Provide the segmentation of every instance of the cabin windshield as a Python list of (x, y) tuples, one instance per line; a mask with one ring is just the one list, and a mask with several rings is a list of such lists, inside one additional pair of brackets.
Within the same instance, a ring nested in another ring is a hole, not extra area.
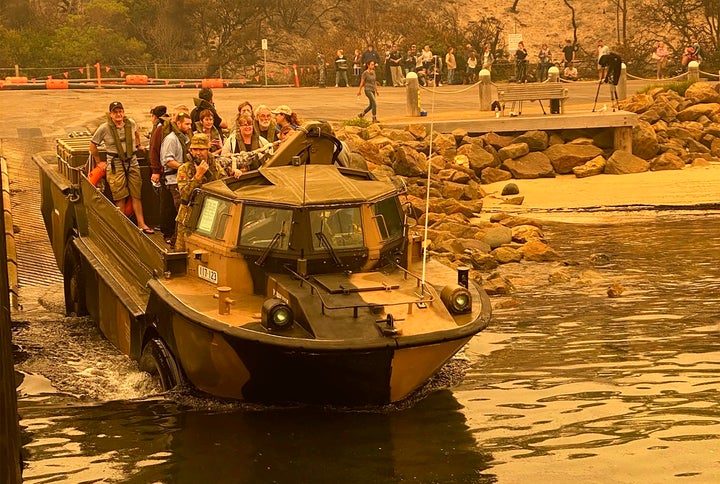
[(210, 196), (204, 198), (195, 230), (196, 233), (215, 239), (223, 239), (225, 230), (231, 205), (231, 202)]
[(364, 246), (360, 207), (343, 207), (345, 208), (314, 210), (310, 212), (310, 223), (312, 232), (313, 244), (313, 249), (318, 250), (325, 248), (321, 239), (317, 234), (323, 233), (334, 249), (358, 248)]
[(403, 222), (400, 208), (396, 197), (392, 197), (378, 202), (373, 205), (374, 214), (382, 239), (387, 240), (400, 236), (403, 231)]
[(239, 246), (245, 246), (267, 248), (277, 237), (277, 241), (273, 244), (273, 249), (282, 250), (287, 250), (289, 244), (291, 223), (293, 214), (292, 210), (263, 206), (244, 205), (243, 209), (241, 227), (239, 241)]

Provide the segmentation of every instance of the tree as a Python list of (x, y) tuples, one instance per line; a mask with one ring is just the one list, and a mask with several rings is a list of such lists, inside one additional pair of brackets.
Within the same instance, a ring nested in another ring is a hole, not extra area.
[(564, 0), (565, 5), (570, 9), (571, 13), (571, 22), (573, 29), (573, 45), (577, 45), (577, 33), (578, 27), (576, 17), (575, 9), (572, 4), (568, 0)]

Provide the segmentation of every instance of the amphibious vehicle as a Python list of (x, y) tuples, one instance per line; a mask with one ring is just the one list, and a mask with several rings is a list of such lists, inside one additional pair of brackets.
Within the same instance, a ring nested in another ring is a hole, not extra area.
[[(89, 137), (59, 139), (57, 153), (38, 154), (33, 158), (40, 169), (43, 218), (64, 283), (67, 313), (91, 316), (111, 342), (159, 379), (165, 389), (186, 383), (213, 396), (259, 402), (301, 402), (349, 405), (372, 405), (400, 401), (429, 379), (491, 319), (488, 296), (463, 273), (423, 259), (421, 236), (408, 224), (400, 189), (373, 176), (364, 162), (356, 169), (327, 123), (310, 122), (285, 141), (262, 166), (241, 176), (207, 183), (193, 193), (186, 251), (171, 251), (160, 234), (146, 235), (87, 178), (93, 160), (87, 160)], [(141, 159), (144, 204), (148, 207), (153, 193), (145, 160)], [(152, 222), (152, 210), (147, 209), (146, 220)]]

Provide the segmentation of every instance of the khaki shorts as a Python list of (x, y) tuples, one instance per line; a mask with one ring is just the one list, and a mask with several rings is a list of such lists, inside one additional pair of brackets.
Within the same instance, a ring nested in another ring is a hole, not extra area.
[(123, 167), (123, 163), (118, 159), (114, 159), (115, 173), (112, 172), (112, 163), (108, 162), (106, 172), (106, 178), (115, 201), (122, 200), (129, 196), (140, 201), (142, 183), (139, 166), (136, 158), (133, 158), (129, 167), (125, 164), (128, 173), (126, 177), (126, 171)]

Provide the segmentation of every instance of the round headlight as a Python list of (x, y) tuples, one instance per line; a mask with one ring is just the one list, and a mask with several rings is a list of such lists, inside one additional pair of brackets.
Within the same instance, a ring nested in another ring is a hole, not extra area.
[(286, 329), (292, 326), (294, 319), (292, 309), (282, 300), (275, 298), (270, 298), (263, 303), (261, 315), (261, 321), (264, 326), (269, 329)]
[(444, 287), (441, 293), (441, 299), (449, 311), (454, 314), (460, 314), (470, 312), (472, 308), (472, 298), (470, 292), (465, 288), (459, 285), (449, 285)]
[(283, 306), (276, 308), (272, 314), (272, 318), (273, 324), (279, 327), (284, 327), (292, 322), (292, 313), (289, 307), (283, 305)]

